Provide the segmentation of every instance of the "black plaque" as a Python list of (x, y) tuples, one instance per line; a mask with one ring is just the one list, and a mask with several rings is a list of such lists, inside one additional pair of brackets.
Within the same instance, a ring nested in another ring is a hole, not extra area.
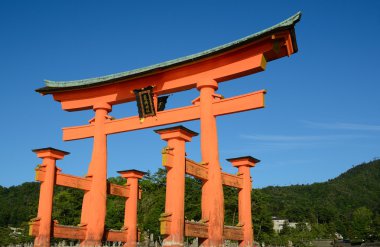
[(145, 118), (150, 116), (154, 116), (156, 115), (153, 98), (153, 88), (154, 87), (150, 86), (145, 88), (133, 90), (135, 94), (140, 119), (141, 118)]
[(169, 96), (160, 96), (162, 97), (158, 97), (157, 110), (158, 111), (163, 111), (165, 108), (167, 101), (167, 100)]

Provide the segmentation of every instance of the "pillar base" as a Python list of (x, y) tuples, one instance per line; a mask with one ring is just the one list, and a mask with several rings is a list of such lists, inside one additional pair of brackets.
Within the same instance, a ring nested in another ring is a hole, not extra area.
[(37, 236), (34, 241), (34, 246), (37, 247), (50, 247), (50, 237), (42, 236)]
[(85, 241), (81, 242), (80, 246), (83, 247), (101, 247), (102, 245), (101, 241), (91, 240), (83, 240)]

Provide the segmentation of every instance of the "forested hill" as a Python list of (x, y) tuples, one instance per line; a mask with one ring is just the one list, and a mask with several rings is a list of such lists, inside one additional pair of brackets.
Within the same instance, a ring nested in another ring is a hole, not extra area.
[(330, 180), (322, 183), (316, 183), (309, 185), (297, 185), (282, 187), (275, 187), (271, 186), (260, 190), (266, 197), (266, 201), (270, 211), (277, 216), (287, 218), (294, 221), (306, 221), (311, 222), (316, 221), (320, 223), (336, 222), (339, 219), (350, 218), (355, 209), (362, 207), (366, 207), (374, 213), (380, 213), (380, 160), (376, 160), (371, 162), (358, 165), (350, 169), (336, 178)]
[[(255, 228), (255, 239), (262, 241), (271, 241), (281, 235), (276, 235), (272, 229), (272, 216), (286, 218), (295, 222), (306, 222), (316, 229), (312, 238), (319, 238), (330, 237), (333, 233), (338, 232), (347, 236), (362, 236), (380, 233), (380, 159), (370, 162), (361, 164), (354, 167), (337, 177), (326, 182), (307, 185), (279, 186), (253, 190), (252, 212)], [(35, 182), (30, 182), (7, 188), (0, 186), (0, 245), (8, 242), (1, 242), (9, 233), (8, 225), (16, 227), (23, 226), (27, 232), (27, 222), (37, 214), (39, 191), (39, 184)], [(143, 197), (140, 203), (138, 214), (139, 227), (143, 230), (159, 234), (159, 216), (164, 210), (164, 206), (166, 175), (165, 170), (159, 169), (155, 174), (148, 173), (140, 182), (143, 192)], [(55, 190), (54, 201), (53, 218), (66, 225), (74, 225), (79, 224), (81, 204), (83, 196), (82, 191), (58, 187)], [(186, 177), (185, 215), (187, 219), (200, 220), (200, 201), (201, 185), (200, 181)], [(116, 229), (120, 228), (123, 224), (124, 206), (124, 199), (109, 195), (107, 202), (107, 210), (106, 227)], [(237, 191), (230, 188), (225, 188), (225, 218), (226, 224), (233, 225), (237, 224)], [(116, 178), (110, 178), (111, 182), (121, 184), (126, 183), (121, 177)], [(367, 232), (359, 232), (365, 228)]]

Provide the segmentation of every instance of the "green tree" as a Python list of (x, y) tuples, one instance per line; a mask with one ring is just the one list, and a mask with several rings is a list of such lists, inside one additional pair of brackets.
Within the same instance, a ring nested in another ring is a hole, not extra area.
[(252, 217), (254, 228), (255, 239), (260, 242), (264, 242), (268, 243), (268, 240), (274, 235), (272, 217), (267, 201), (268, 199), (267, 195), (260, 190), (254, 189), (251, 194), (252, 202), (251, 208), (252, 210)]
[(53, 215), (52, 213), (53, 219), (58, 220), (59, 224), (66, 225), (76, 225), (80, 223), (81, 205), (82, 207), (83, 192), (79, 190), (72, 189), (61, 187), (55, 189), (56, 191), (53, 200)]
[(361, 207), (359, 208), (358, 208), (353, 212), (351, 224), (350, 238), (352, 239), (359, 240), (365, 240), (369, 238), (372, 233), (373, 228), (373, 224), (372, 220), (373, 218), (373, 214), (371, 210), (365, 207)]
[(142, 190), (142, 198), (138, 205), (138, 221), (140, 230), (149, 232), (154, 234), (157, 239), (161, 231), (159, 229), (160, 225), (159, 221), (160, 215), (164, 212), (166, 184), (166, 170), (160, 169), (154, 174), (152, 176), (150, 172), (147, 173), (140, 182), (140, 186)]

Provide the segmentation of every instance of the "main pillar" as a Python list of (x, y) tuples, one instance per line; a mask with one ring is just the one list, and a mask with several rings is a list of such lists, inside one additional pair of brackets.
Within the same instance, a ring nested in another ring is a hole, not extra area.
[(213, 113), (213, 103), (218, 96), (215, 95), (215, 91), (218, 87), (218, 83), (214, 80), (205, 80), (197, 82), (197, 88), (200, 92), (200, 118), (201, 140), (201, 147), (202, 161), (208, 164), (208, 180), (203, 184), (202, 191), (202, 219), (204, 222), (208, 222), (208, 239), (201, 241), (201, 245), (215, 247), (224, 245), (223, 244), (224, 212), (224, 202), (222, 182), (221, 169), (219, 162), (218, 143), (217, 129), (216, 122), (216, 118)]
[(92, 176), (92, 185), (90, 190), (85, 197), (82, 209), (82, 215), (84, 215), (81, 220), (85, 220), (87, 222), (80, 222), (87, 225), (86, 238), (81, 244), (81, 246), (101, 246), (101, 241), (103, 236), (105, 223), (106, 211), (107, 185), (107, 137), (105, 131), (105, 123), (109, 113), (112, 109), (110, 105), (106, 103), (97, 103), (93, 108), (95, 112), (94, 125), (94, 129), (93, 152), (88, 175)]
[(129, 195), (126, 201), (125, 205), (124, 226), (123, 228), (127, 231), (127, 241), (124, 245), (124, 247), (136, 247), (138, 239), (137, 238), (137, 205), (139, 196), (139, 192), (138, 179), (141, 179), (145, 173), (137, 170), (127, 170), (123, 171), (117, 171), (122, 177), (127, 179), (127, 184), (126, 184), (129, 188)]
[(197, 136), (198, 134), (182, 126), (178, 126), (154, 131), (160, 135), (162, 140), (167, 141), (167, 150), (172, 159), (166, 163), (167, 173), (166, 191), (165, 216), (170, 220), (170, 229), (166, 229), (167, 235), (163, 242), (163, 246), (179, 247), (184, 245), (184, 209), (185, 187), (185, 142), (191, 141), (192, 137)]
[(50, 247), (51, 230), (52, 216), (53, 198), (55, 181), (56, 173), (56, 160), (65, 158), (63, 157), (70, 153), (63, 151), (48, 147), (50, 148), (36, 149), (31, 151), (36, 153), (38, 157), (43, 159), (41, 166), (46, 171), (44, 180), (41, 184), (40, 188), (40, 192), (38, 210), (37, 220), (39, 220), (39, 228), (38, 235), (35, 239), (34, 246), (39, 247)]
[(243, 241), (239, 241), (239, 247), (252, 247), (253, 245), (254, 237), (251, 212), (251, 199), (252, 183), (250, 173), (250, 168), (254, 166), (261, 161), (250, 156), (246, 156), (244, 157), (232, 158), (227, 160), (232, 163), (233, 166), (238, 168), (239, 177), (241, 176), (243, 180), (243, 185), (238, 194), (238, 205), (239, 225), (241, 225), (243, 229)]

